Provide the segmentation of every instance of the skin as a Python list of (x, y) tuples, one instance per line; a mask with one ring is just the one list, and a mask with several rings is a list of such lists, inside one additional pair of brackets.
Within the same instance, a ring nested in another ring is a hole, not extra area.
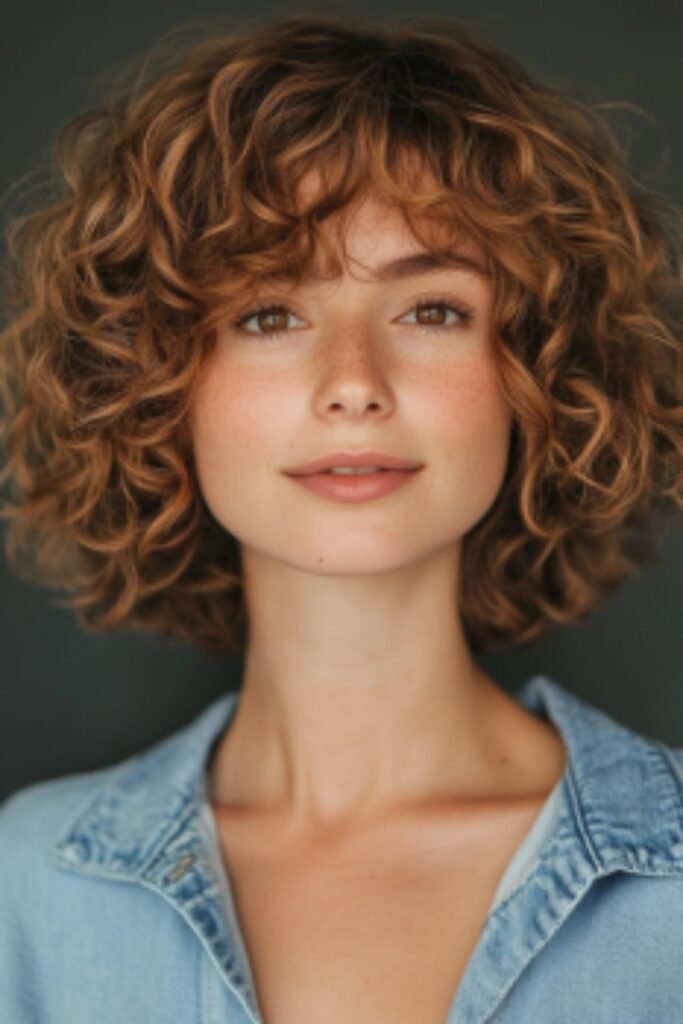
[[(259, 299), (288, 305), (290, 316), (252, 318), (243, 330), (226, 323), (204, 368), (190, 416), (199, 485), (214, 516), (240, 543), (251, 635), (237, 714), (215, 749), (209, 774), (211, 803), (272, 822), (283, 842), (346, 835), (363, 827), (436, 806), (466, 823), (481, 819), (481, 809), (549, 792), (565, 768), (565, 747), (555, 728), (525, 710), (476, 665), (464, 637), (457, 606), (463, 536), (484, 517), (501, 488), (508, 456), (512, 417), (501, 392), (492, 345), (492, 290), (490, 278), (452, 266), (391, 282), (375, 280), (370, 268), (422, 248), (398, 213), (369, 195), (346, 221), (344, 275), (293, 290), (263, 285)], [(340, 503), (314, 495), (282, 472), (326, 453), (349, 449), (386, 451), (425, 465), (403, 488), (381, 498), (359, 503)], [(426, 331), (414, 308), (430, 294), (473, 310), (471, 323), (442, 307), (428, 307), (440, 331)], [(470, 243), (461, 250), (484, 263), (482, 254)], [(274, 322), (284, 333), (270, 340), (265, 333)]]

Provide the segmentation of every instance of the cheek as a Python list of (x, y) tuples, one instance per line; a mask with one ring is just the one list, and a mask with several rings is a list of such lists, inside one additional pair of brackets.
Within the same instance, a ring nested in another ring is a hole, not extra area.
[(506, 467), (512, 420), (511, 412), (503, 395), (494, 364), (487, 361), (459, 367), (457, 374), (443, 376), (432, 395), (430, 404), (433, 427), (443, 439), (447, 459), (455, 467), (468, 467), (484, 486), (500, 480)]
[[(245, 482), (254, 477), (253, 472), (273, 449), (272, 438), (281, 433), (285, 415), (279, 405), (282, 401), (282, 388), (271, 388), (234, 372), (234, 368), (216, 364), (207, 368), (200, 382), (192, 408), (192, 439), (197, 473), (208, 503), (213, 494), (225, 496), (235, 491), (237, 481)], [(243, 474), (244, 466), (249, 466), (253, 474)]]

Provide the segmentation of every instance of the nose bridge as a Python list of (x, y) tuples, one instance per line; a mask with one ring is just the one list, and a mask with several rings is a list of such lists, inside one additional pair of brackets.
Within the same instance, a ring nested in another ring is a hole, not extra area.
[(318, 384), (318, 399), (326, 408), (332, 405), (341, 405), (357, 411), (370, 405), (389, 404), (388, 372), (390, 368), (387, 363), (388, 355), (381, 336), (381, 331), (359, 302), (355, 309), (350, 304), (330, 317), (323, 330), (323, 343), (318, 350), (320, 357)]
[(327, 376), (334, 377), (366, 379), (379, 378), (386, 359), (381, 333), (378, 326), (374, 325), (370, 316), (362, 312), (360, 306), (355, 310), (347, 304), (340, 314), (335, 314), (324, 328), (324, 343), (321, 347), (323, 366)]
[(359, 310), (355, 311), (351, 304), (347, 303), (340, 314), (330, 318), (329, 324), (325, 325), (325, 342), (324, 346), (333, 357), (348, 360), (366, 359), (371, 356), (377, 344), (377, 332), (372, 323), (370, 317)]

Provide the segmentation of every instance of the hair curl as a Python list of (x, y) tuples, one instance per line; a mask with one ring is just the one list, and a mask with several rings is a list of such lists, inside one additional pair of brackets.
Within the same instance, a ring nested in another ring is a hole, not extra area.
[[(683, 507), (683, 368), (679, 210), (634, 181), (615, 135), (598, 106), (570, 98), (533, 80), (522, 66), (458, 19), (414, 17), (380, 23), (356, 16), (297, 14), (234, 28), (197, 43), (143, 89), (140, 80), (64, 126), (58, 140), (60, 195), (9, 224), (5, 300), (12, 318), (0, 337), (1, 437), (8, 457), (0, 482), (12, 481), (14, 503), (5, 504), (7, 558), (14, 571), (45, 585), (66, 588), (82, 626), (95, 632), (133, 624), (217, 652), (242, 653), (248, 638), (238, 543), (216, 522), (202, 498), (194, 468), (188, 417), (198, 373), (215, 340), (216, 327), (265, 273), (303, 279), (322, 250), (339, 270), (316, 225), (371, 189), (401, 210), (415, 235), (433, 250), (465, 235), (481, 245), (493, 271), (495, 342), (503, 389), (514, 416), (509, 461), (496, 502), (463, 540), (461, 616), (475, 651), (502, 642), (527, 644), (554, 624), (579, 620), (644, 560), (656, 556), (659, 528)], [(297, 185), (309, 168), (324, 170), (325, 190), (303, 210), (297, 204)], [(433, 177), (433, 188), (423, 191), (405, 155), (417, 156)], [(447, 225), (446, 240), (427, 229)]]

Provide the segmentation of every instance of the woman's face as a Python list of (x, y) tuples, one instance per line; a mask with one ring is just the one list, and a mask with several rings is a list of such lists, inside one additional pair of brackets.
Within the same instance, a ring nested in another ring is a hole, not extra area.
[[(225, 322), (204, 367), (191, 412), (193, 443), (198, 478), (206, 502), (216, 519), (246, 548), (303, 572), (326, 575), (372, 574), (399, 568), (454, 546), (487, 513), (501, 486), (507, 463), (511, 416), (500, 389), (492, 346), (492, 295), (490, 279), (464, 265), (372, 279), (371, 270), (421, 250), (399, 213), (370, 198), (354, 212), (345, 232), (347, 260), (342, 278), (292, 288), (261, 283), (258, 301), (287, 309), (252, 316), (239, 327)], [(401, 488), (368, 501), (342, 502), (311, 492), (286, 473), (293, 468), (331, 453), (371, 451), (391, 454), (423, 465)], [(480, 253), (470, 244), (462, 252), (483, 265)], [(253, 310), (253, 301), (236, 319)]]

